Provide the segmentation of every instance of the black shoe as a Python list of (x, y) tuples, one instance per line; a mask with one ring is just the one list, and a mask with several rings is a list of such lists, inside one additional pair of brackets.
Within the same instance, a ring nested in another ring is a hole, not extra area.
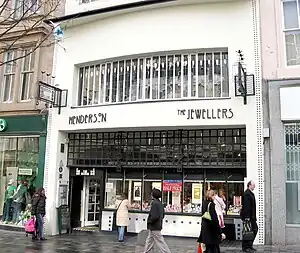
[(45, 238), (40, 238), (41, 242), (42, 241), (48, 240)]

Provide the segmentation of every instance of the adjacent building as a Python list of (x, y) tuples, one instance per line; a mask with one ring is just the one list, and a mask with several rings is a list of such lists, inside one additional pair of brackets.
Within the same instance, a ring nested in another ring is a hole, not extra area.
[[(163, 201), (166, 206), (163, 234), (177, 236), (198, 236), (200, 229), (199, 210), (206, 189), (215, 188), (225, 195), (228, 207), (227, 225), (236, 229), (236, 239), (240, 239), (240, 220), (238, 214), (246, 181), (253, 179), (257, 184), (256, 190), (259, 231), (256, 243), (265, 244), (265, 181), (263, 150), (263, 130), (260, 47), (259, 6), (257, 0), (224, 1), (185, 0), (171, 1), (156, 1), (128, 1), (104, 6), (102, 1), (82, 2), (66, 1), (66, 15), (50, 20), (64, 29), (64, 38), (57, 50), (55, 62), (55, 76), (60, 88), (68, 90), (68, 106), (59, 113), (57, 109), (49, 109), (44, 185), (47, 192), (47, 232), (52, 235), (58, 234), (57, 207), (69, 203), (72, 227), (95, 227), (107, 231), (113, 230), (112, 223), (116, 201), (123, 192), (127, 193), (131, 206), (129, 232), (138, 232), (145, 228), (151, 190), (156, 187), (163, 191)], [(240, 84), (247, 85), (247, 101), (242, 97)], [(247, 73), (246, 83), (242, 74), (245, 69)]]
[(300, 159), (300, 127), (299, 122), (300, 118), (299, 109), (300, 83), (299, 38), (300, 30), (299, 1), (294, 0), (272, 1), (260, 1), (262, 54), (262, 65), (264, 108), (264, 128), (265, 136), (271, 138), (265, 138), (265, 170), (266, 190), (265, 194), (266, 204), (266, 233), (267, 243), (280, 244), (299, 244), (300, 236)]
[[(47, 106), (37, 100), (37, 95), (38, 81), (47, 79), (47, 75), (52, 77), (53, 41), (49, 26), (42, 22), (37, 23), (34, 25), (28, 21), (33, 20), (37, 21), (36, 17), (42, 21), (42, 17), (51, 17), (56, 14), (61, 14), (64, 6), (60, 5), (50, 13), (49, 6), (45, 6), (38, 1), (29, 5), (24, 5), (23, 1), (8, 1), (1, 5), (0, 54), (0, 172), (0, 217), (3, 213), (4, 199), (6, 187), (11, 179), (16, 187), (22, 181), (28, 181), (28, 188), (31, 194), (38, 188), (43, 186), (47, 128)], [(18, 225), (23, 229), (23, 221), (20, 215), (12, 225)], [(12, 212), (7, 220), (11, 222)], [(25, 203), (23, 203), (22, 210), (25, 210)], [(38, 46), (41, 41), (46, 42)]]

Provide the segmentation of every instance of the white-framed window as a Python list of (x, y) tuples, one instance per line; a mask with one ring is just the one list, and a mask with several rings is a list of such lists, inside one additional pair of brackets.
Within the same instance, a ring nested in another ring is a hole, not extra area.
[(85, 66), (79, 68), (78, 99), (77, 106), (82, 106), (99, 104), (136, 102), (145, 101), (172, 100), (189, 99), (214, 98), (229, 97), (228, 53), (224, 51), (213, 52), (195, 52), (155, 55), (143, 57), (121, 59)]
[(16, 71), (16, 62), (11, 60), (16, 59), (17, 55), (17, 51), (8, 51), (10, 52), (6, 52), (4, 58), (7, 63), (5, 64), (4, 69), (2, 85), (2, 102), (10, 102), (13, 100), (14, 84), (16, 82), (14, 82)]
[(285, 40), (286, 50), (286, 61), (288, 66), (299, 65), (300, 65), (300, 0), (283, 0), (284, 25)]
[(22, 60), (21, 74), (20, 91), (20, 100), (22, 101), (26, 100), (25, 101), (30, 99), (30, 95), (31, 89), (33, 82), (34, 68), (35, 56), (35, 52), (31, 52), (31, 49), (27, 49), (22, 52), (24, 57)]
[(37, 13), (39, 10), (40, 9), (39, 0), (14, 0), (14, 4), (13, 13), (14, 18), (21, 18)]

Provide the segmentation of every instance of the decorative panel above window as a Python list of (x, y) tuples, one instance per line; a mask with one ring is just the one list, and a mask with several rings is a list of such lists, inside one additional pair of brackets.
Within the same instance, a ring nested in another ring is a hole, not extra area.
[(228, 60), (228, 52), (197, 52), (192, 53), (169, 55), (159, 55), (140, 58), (127, 59), (101, 63), (94, 65), (79, 68), (78, 106), (114, 103), (120, 103), (155, 100), (168, 100), (191, 99), (229, 97)]

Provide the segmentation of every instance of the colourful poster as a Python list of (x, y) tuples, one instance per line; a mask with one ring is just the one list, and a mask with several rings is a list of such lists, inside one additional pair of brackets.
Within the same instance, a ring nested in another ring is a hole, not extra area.
[(142, 191), (141, 186), (141, 182), (134, 182), (134, 196), (133, 200), (136, 201), (141, 201), (141, 195)]
[(195, 204), (201, 204), (202, 202), (202, 184), (194, 183), (192, 185), (192, 203)]
[(164, 180), (163, 183), (163, 191), (170, 192), (182, 192), (182, 181), (180, 180)]

